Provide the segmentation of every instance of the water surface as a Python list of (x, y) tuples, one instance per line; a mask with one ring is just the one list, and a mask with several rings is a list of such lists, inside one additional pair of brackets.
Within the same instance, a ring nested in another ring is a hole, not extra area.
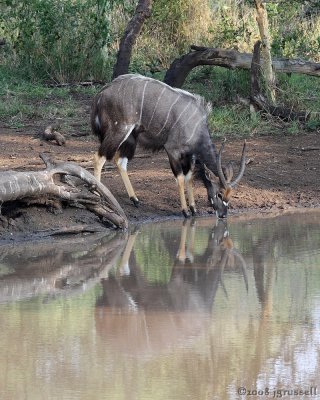
[(294, 390), (311, 391), (311, 398), (320, 398), (320, 380), (319, 375), (320, 335), (320, 212), (314, 212), (260, 219), (230, 218), (227, 225), (212, 218), (183, 221), (171, 221), (132, 228), (130, 234), (92, 235), (67, 240), (56, 239), (40, 243), (26, 243), (0, 247), (0, 400), (40, 399), (185, 400), (264, 398), (310, 398), (306, 396), (293, 396)]

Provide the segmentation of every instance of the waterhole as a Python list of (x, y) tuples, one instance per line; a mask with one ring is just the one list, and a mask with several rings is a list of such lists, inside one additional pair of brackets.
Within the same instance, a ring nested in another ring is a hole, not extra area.
[(320, 335), (320, 211), (313, 211), (265, 218), (229, 218), (228, 223), (213, 219), (177, 220), (131, 227), (129, 233), (101, 234), (31, 243), (27, 242), (0, 247), (0, 400), (38, 399), (185, 400), (259, 398), (316, 398), (320, 394), (319, 361)]

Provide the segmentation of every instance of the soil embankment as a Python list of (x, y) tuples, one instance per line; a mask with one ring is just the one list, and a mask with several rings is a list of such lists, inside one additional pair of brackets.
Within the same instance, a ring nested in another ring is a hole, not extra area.
[[(250, 161), (246, 168), (244, 177), (232, 198), (231, 214), (280, 212), (296, 208), (311, 208), (320, 207), (320, 134), (314, 134), (291, 136), (273, 136), (255, 137), (247, 139), (248, 146), (247, 157)], [(111, 163), (107, 164), (102, 176), (102, 180), (115, 196), (125, 211), (130, 222), (141, 222), (166, 218), (181, 218), (178, 190), (165, 153), (161, 152), (153, 154), (139, 149), (136, 156), (129, 164), (129, 176), (141, 204), (137, 209), (129, 200), (118, 172)], [(45, 142), (28, 130), (1, 129), (0, 145), (1, 153), (0, 172), (11, 169), (20, 170), (36, 170), (44, 167), (38, 153), (45, 152), (54, 160), (75, 162), (92, 171), (92, 157), (98, 146), (93, 136), (75, 137), (67, 137), (66, 146), (58, 146), (50, 142)], [(17, 233), (30, 232), (40, 229), (49, 230), (49, 229), (80, 224), (98, 224), (97, 218), (82, 210), (72, 208), (58, 213), (36, 207), (32, 209), (24, 209), (22, 213), (14, 216), (8, 221), (0, 220), (0, 237), (9, 233), (14, 237)], [(199, 215), (208, 215), (214, 213), (208, 203), (206, 191), (201, 182), (195, 181), (195, 198)], [(224, 160), (240, 160), (243, 140), (230, 138), (225, 147)]]

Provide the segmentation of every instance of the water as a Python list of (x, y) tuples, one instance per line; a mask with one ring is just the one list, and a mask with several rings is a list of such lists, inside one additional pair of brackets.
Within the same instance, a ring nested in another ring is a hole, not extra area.
[(230, 218), (227, 226), (223, 223), (216, 225), (214, 218), (160, 223), (133, 229), (130, 234), (95, 235), (69, 240), (56, 239), (40, 243), (26, 243), (0, 247), (0, 400), (40, 399), (185, 400), (264, 398), (320, 398), (319, 358), (320, 350), (320, 211), (314, 212), (260, 219)]

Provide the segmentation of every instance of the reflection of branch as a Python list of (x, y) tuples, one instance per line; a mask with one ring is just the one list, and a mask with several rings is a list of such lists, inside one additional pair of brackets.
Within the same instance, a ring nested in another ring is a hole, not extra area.
[[(107, 277), (109, 269), (114, 266), (122, 251), (125, 243), (125, 235), (118, 233), (111, 236), (93, 235), (88, 238), (80, 240), (74, 238), (70, 247), (70, 239), (56, 240), (54, 244), (58, 250), (53, 251), (52, 242), (24, 245), (20, 252), (15, 248), (7, 248), (2, 258), (2, 264), (9, 266), (14, 271), (0, 279), (0, 303), (13, 301), (45, 294), (50, 297), (65, 294), (70, 295), (83, 289), (84, 283), (88, 287), (93, 285), (100, 281), (101, 277)], [(24, 268), (19, 268), (18, 259), (23, 259)]]

